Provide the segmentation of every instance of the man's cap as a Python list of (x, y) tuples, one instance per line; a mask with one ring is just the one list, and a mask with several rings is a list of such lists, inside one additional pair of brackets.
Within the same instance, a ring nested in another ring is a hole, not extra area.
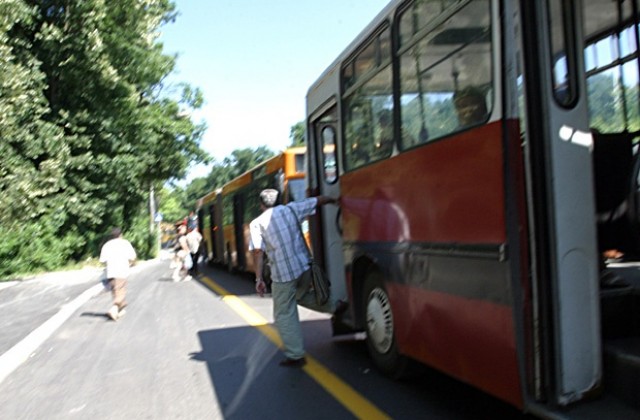
[(111, 234), (113, 238), (119, 237), (122, 233), (121, 229), (117, 227), (116, 227), (112, 229)]
[(260, 194), (260, 199), (263, 204), (268, 207), (270, 207), (274, 206), (277, 200), (279, 194), (277, 190), (273, 189), (264, 189)]

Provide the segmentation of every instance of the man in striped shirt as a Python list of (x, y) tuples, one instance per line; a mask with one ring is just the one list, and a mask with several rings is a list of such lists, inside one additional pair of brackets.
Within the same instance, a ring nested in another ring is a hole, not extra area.
[[(250, 223), (250, 241), (249, 248), (254, 256), (256, 279), (256, 290), (261, 297), (266, 292), (266, 285), (262, 277), (263, 259), (264, 252), (269, 256), (272, 281), (272, 294), (274, 309), (274, 320), (284, 345), (285, 359), (280, 362), (281, 366), (299, 367), (306, 364), (302, 332), (297, 310), (296, 287), (302, 274), (309, 269), (311, 256), (300, 230), (300, 223), (306, 217), (314, 214), (317, 207), (327, 204), (336, 204), (338, 200), (325, 196), (312, 197), (285, 205), (276, 205), (279, 191), (267, 188), (260, 193), (260, 202), (263, 213)], [(340, 315), (346, 308), (346, 303), (338, 300), (332, 296), (325, 305), (319, 306), (311, 304), (306, 306), (318, 311)]]

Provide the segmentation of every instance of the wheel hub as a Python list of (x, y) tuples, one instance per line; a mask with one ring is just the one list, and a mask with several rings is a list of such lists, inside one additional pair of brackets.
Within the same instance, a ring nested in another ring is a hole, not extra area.
[(375, 288), (370, 294), (367, 306), (367, 333), (370, 341), (378, 352), (382, 354), (387, 353), (391, 347), (393, 340), (393, 318), (389, 301), (385, 291), (379, 288)]

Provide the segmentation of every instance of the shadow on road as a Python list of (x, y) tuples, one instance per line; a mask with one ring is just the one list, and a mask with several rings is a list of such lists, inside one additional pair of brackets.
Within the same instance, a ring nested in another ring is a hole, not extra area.
[(190, 354), (190, 359), (207, 363), (214, 391), (225, 419), (243, 419), (260, 417), (261, 419), (312, 418), (352, 419), (353, 416), (320, 387), (313, 379), (300, 369), (279, 367), (278, 363), (283, 356), (281, 352), (264, 336), (253, 327), (239, 327), (214, 330), (200, 331), (198, 335), (203, 351)]
[(89, 317), (102, 318), (106, 320), (110, 320), (110, 319), (106, 312), (84, 312), (79, 315), (82, 317)]

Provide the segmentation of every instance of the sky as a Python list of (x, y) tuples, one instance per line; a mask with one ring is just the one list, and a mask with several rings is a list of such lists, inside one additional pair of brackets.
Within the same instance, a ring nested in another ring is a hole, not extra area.
[[(285, 149), (290, 143), (290, 127), (305, 119), (305, 98), (308, 88), (380, 11), (388, 4), (388, 0), (174, 0), (178, 13), (177, 21), (162, 27), (159, 41), (163, 43), (165, 54), (178, 54), (177, 67), (168, 80), (173, 83), (184, 82), (203, 90), (206, 104), (192, 116), (196, 122), (204, 121), (208, 127), (200, 146), (220, 162), (235, 149), (266, 146), (275, 152)], [(207, 175), (210, 169), (201, 165), (191, 168), (188, 179)]]

